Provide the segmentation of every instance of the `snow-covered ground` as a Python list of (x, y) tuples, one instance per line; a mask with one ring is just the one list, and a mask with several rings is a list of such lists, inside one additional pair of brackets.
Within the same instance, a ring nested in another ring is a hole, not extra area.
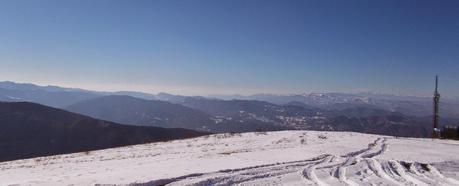
[(459, 185), (459, 141), (403, 138), (345, 132), (287, 131), (280, 132), (231, 134), (220, 134), (191, 139), (132, 146), (96, 151), (13, 161), (0, 163), (0, 185), (90, 185), (101, 184), (164, 185), (227, 185), (231, 184), (252, 185)]

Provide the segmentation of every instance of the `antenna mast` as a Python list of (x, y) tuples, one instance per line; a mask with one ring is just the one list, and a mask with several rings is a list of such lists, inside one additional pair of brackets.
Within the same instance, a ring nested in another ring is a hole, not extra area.
[(433, 123), (433, 130), (432, 137), (434, 138), (438, 138), (440, 137), (439, 132), (440, 134), (439, 125), (439, 105), (440, 95), (438, 91), (438, 76), (436, 76), (435, 85), (435, 90), (433, 99), (434, 103)]

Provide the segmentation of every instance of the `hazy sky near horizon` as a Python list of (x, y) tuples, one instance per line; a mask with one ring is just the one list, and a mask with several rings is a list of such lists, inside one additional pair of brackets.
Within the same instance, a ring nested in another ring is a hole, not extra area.
[(101, 90), (136, 90), (154, 93), (165, 92), (190, 95), (319, 92), (347, 92), (368, 91), (384, 93), (412, 95), (428, 95), (432, 93), (434, 74), (440, 75), (440, 89), (444, 95), (459, 96), (459, 1), (451, 0), (434, 1), (418, 0), (343, 1), (319, 0), (296, 1), (280, 0), (273, 1), (269, 0), (154, 0), (150, 1), (134, 0), (55, 0), (1, 0), (0, 7), (0, 80), (5, 80)]

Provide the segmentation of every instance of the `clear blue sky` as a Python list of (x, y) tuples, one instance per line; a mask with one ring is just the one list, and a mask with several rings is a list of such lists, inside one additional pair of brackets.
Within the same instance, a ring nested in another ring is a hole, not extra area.
[(138, 0), (109, 1), (99, 0), (71, 0), (48, 1), (42, 0), (1, 0), (0, 5), (0, 80), (6, 80), (76, 87), (101, 90), (137, 90), (155, 93), (162, 91), (190, 95), (229, 94), (371, 91), (394, 94), (429, 95), (432, 91), (434, 74), (440, 74), (441, 90), (444, 95), (459, 96), (459, 1), (454, 0), (430, 1), (417, 0), (343, 1), (234, 0), (191, 1), (187, 0), (142, 1)]

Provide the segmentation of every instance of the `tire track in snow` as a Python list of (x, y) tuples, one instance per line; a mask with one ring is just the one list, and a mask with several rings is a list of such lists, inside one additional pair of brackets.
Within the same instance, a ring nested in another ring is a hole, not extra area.
[(433, 182), (436, 181), (432, 179), (423, 174), (420, 173), (417, 168), (418, 167), (417, 164), (419, 163), (410, 163), (409, 166), (408, 170), (417, 176), (422, 178), (423, 179), (427, 180), (429, 182)]
[[(459, 181), (454, 179), (443, 176), (436, 168), (429, 164), (422, 164), (415, 162), (407, 162), (392, 160), (386, 161), (384, 166), (377, 160), (373, 158), (365, 158), (366, 161), (370, 169), (379, 177), (391, 182), (395, 185), (459, 185)], [(382, 152), (387, 151), (387, 146), (384, 142)], [(424, 173), (421, 173), (419, 167), (423, 167), (421, 166), (425, 166)], [(433, 177), (430, 177), (425, 174), (429, 173), (433, 175)]]
[(393, 171), (397, 174), (403, 179), (407, 182), (413, 183), (415, 185), (423, 186), (427, 186), (429, 185), (413, 177), (406, 172), (404, 167), (397, 161), (393, 160), (391, 160), (388, 162), (391, 168), (393, 168)]
[[(338, 172), (338, 179), (342, 182), (348, 185), (358, 185), (345, 177), (345, 165), (350, 164), (354, 159), (371, 150), (375, 147), (377, 143), (383, 140), (382, 138), (378, 138), (373, 142), (369, 144), (367, 148), (357, 151), (349, 153), (340, 158), (338, 158), (332, 155), (322, 155), (312, 159), (297, 161), (263, 165), (231, 170), (223, 170), (211, 173), (200, 173), (187, 175), (175, 178), (157, 180), (141, 184), (134, 184), (137, 185), (162, 185), (175, 184), (180, 185), (180, 182), (187, 182), (187, 185), (205, 185), (228, 184), (235, 184), (247, 181), (286, 174), (301, 170), (300, 167), (305, 167), (300, 174), (302, 178), (306, 183), (324, 186), (329, 186), (326, 182), (321, 180), (316, 174), (316, 170), (319, 168), (336, 168)], [(327, 164), (331, 163), (336, 164), (331, 166)], [(255, 173), (252, 175), (248, 174), (248, 172)], [(340, 162), (344, 158), (345, 158), (344, 162)], [(222, 173), (228, 174), (223, 176)], [(279, 164), (281, 168), (277, 167)], [(197, 181), (195, 183), (191, 180)], [(266, 170), (259, 170), (264, 169)]]
[(378, 160), (371, 158), (366, 159), (366, 160), (371, 171), (377, 176), (383, 179), (387, 180), (392, 183), (396, 185), (403, 185), (403, 183), (399, 182), (398, 181), (394, 179), (386, 173), (383, 169), (381, 164), (380, 164)]
[(459, 181), (455, 179), (451, 178), (449, 178), (445, 176), (433, 166), (429, 164), (427, 164), (427, 169), (429, 169), (429, 173), (430, 172), (435, 176), (443, 180), (444, 180), (450, 184), (455, 185), (459, 185)]
[(276, 176), (290, 173), (295, 172), (304, 167), (323, 161), (332, 155), (322, 155), (317, 157), (310, 159), (295, 161), (278, 163), (255, 166), (237, 169), (227, 169), (209, 173), (200, 173), (187, 175), (174, 178), (157, 180), (152, 181), (145, 183), (131, 184), (134, 185), (142, 186), (159, 185), (181, 185), (180, 182), (186, 183), (186, 185), (206, 185), (229, 184), (235, 184), (248, 181), (255, 179), (259, 179), (272, 176)]
[[(208, 173), (204, 173), (192, 174), (174, 178), (157, 180), (145, 183), (133, 184), (132, 185), (205, 185), (240, 185), (257, 183), (261, 185), (268, 184), (282, 183), (282, 176), (294, 177), (295, 181), (307, 185), (318, 185), (322, 186), (335, 185), (350, 185), (350, 186), (368, 183), (367, 181), (374, 181), (380, 184), (397, 185), (459, 185), (459, 181), (451, 178), (447, 178), (431, 165), (427, 164), (425, 169), (418, 169), (422, 164), (414, 162), (410, 163), (402, 162), (394, 160), (377, 160), (376, 157), (387, 151), (388, 147), (387, 141), (389, 137), (381, 137), (369, 144), (367, 148), (349, 153), (339, 157), (332, 155), (326, 154), (310, 159), (262, 165), (236, 169), (229, 169)], [(357, 175), (353, 174), (356, 171), (360, 171)], [(356, 180), (358, 175), (363, 178)], [(347, 177), (350, 173), (351, 177)]]
[[(347, 169), (350, 165), (354, 165), (362, 161), (362, 157), (368, 158), (372, 158), (383, 153), (387, 147), (386, 146), (386, 139), (384, 138), (378, 138), (372, 143), (368, 144), (368, 148), (348, 154), (346, 158), (347, 158), (346, 161), (337, 167), (338, 172), (334, 174), (337, 175), (339, 180), (346, 185), (355, 186), (359, 185), (346, 177), (346, 173)], [(371, 152), (374, 150), (378, 148), (379, 147), (381, 148), (376, 151), (377, 152)]]
[(315, 172), (317, 168), (318, 165), (327, 162), (333, 162), (334, 159), (336, 159), (336, 157), (330, 155), (326, 157), (323, 160), (316, 163), (307, 167), (307, 168), (302, 171), (302, 177), (305, 179), (306, 183), (310, 184), (311, 182), (317, 185), (322, 186), (328, 186), (328, 184), (324, 182), (321, 181), (317, 176)]

